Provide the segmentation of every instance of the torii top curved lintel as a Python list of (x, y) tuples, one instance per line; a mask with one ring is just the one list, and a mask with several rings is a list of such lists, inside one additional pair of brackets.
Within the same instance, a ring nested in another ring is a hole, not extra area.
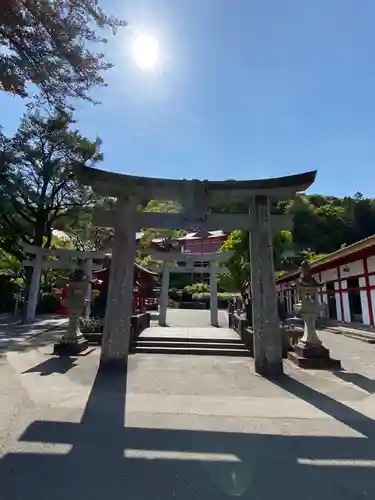
[(157, 199), (183, 199), (194, 195), (199, 197), (204, 196), (209, 201), (226, 201), (230, 202), (244, 200), (255, 195), (265, 195), (273, 199), (290, 199), (298, 192), (305, 191), (314, 182), (317, 172), (316, 170), (294, 175), (266, 179), (252, 180), (224, 180), (220, 181), (173, 179), (141, 177), (111, 172), (89, 167), (75, 167), (74, 171), (79, 182), (84, 185), (91, 186), (98, 195), (104, 196), (119, 197), (133, 194), (138, 196), (140, 200)]

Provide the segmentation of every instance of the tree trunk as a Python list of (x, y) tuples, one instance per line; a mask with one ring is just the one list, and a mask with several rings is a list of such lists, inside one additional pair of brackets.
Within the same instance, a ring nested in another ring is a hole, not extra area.
[(44, 247), (49, 249), (51, 247), (53, 234), (52, 231), (52, 227), (50, 222), (47, 222), (46, 225), (46, 234), (47, 240), (45, 245), (46, 246)]

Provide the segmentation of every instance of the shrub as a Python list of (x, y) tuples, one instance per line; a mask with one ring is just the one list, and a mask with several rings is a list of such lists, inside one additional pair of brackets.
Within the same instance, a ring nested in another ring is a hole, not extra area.
[(81, 317), (79, 323), (79, 327), (82, 333), (101, 333), (103, 330), (103, 320), (99, 318), (98, 318)]
[[(226, 309), (228, 306), (228, 301), (234, 297), (241, 295), (239, 294), (227, 292), (223, 292), (225, 293), (218, 293), (218, 308), (221, 309)], [(205, 302), (207, 308), (209, 308), (209, 306), (211, 295), (210, 293), (205, 292), (203, 293), (194, 293), (191, 298), (195, 301)]]
[(208, 284), (204, 283), (193, 283), (195, 284), (185, 286), (184, 289), (184, 291), (190, 294), (201, 293), (209, 293), (210, 291), (210, 287)]

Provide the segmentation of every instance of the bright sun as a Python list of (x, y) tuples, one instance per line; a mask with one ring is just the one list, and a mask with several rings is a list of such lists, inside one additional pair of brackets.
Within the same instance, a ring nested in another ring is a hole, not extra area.
[(159, 49), (159, 45), (158, 40), (154, 37), (150, 35), (142, 34), (137, 37), (133, 42), (131, 51), (134, 59), (137, 65), (143, 70), (151, 70), (155, 69), (158, 63), (160, 54)]

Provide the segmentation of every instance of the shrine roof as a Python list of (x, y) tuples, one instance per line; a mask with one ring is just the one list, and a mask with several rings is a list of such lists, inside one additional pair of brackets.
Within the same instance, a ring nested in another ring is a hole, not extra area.
[(219, 238), (228, 236), (227, 235), (227, 233), (222, 230), (214, 230), (212, 231), (207, 231), (208, 235), (201, 235), (199, 231), (189, 233), (184, 236), (177, 238), (175, 238), (179, 241), (193, 240), (202, 239)]
[(311, 171), (299, 174), (274, 178), (251, 180), (236, 180), (232, 179), (217, 181), (186, 179), (173, 179), (142, 177), (110, 172), (90, 167), (76, 166), (74, 170), (79, 182), (92, 187), (98, 195), (118, 197), (129, 195), (136, 195), (140, 200), (159, 199), (180, 199), (191, 198), (192, 193), (199, 197), (204, 196), (209, 200), (233, 202), (235, 200), (245, 199), (255, 195), (265, 195), (275, 199), (288, 199), (293, 197), (296, 192), (306, 191), (314, 181), (316, 176), (316, 171)]
[[(158, 276), (158, 273), (155, 272), (142, 266), (136, 262), (134, 262), (135, 269), (139, 270), (140, 272), (154, 276)], [(99, 275), (102, 273), (109, 271), (109, 268), (107, 267), (102, 269), (96, 270), (94, 270), (92, 274), (95, 275)], [(111, 254), (107, 254), (108, 257), (111, 257)]]
[(144, 274), (149, 274), (154, 276), (158, 276), (158, 273), (154, 272), (149, 269), (146, 268), (142, 266), (136, 262), (135, 263), (135, 268), (142, 272), (146, 273)]
[[(322, 257), (310, 263), (310, 270), (314, 273), (329, 269), (335, 266), (345, 264), (368, 255), (375, 255), (375, 235), (371, 236), (361, 240), (350, 245), (344, 246), (338, 250)], [(287, 283), (296, 279), (300, 273), (300, 269), (299, 269), (281, 275), (276, 281), (276, 284)]]

